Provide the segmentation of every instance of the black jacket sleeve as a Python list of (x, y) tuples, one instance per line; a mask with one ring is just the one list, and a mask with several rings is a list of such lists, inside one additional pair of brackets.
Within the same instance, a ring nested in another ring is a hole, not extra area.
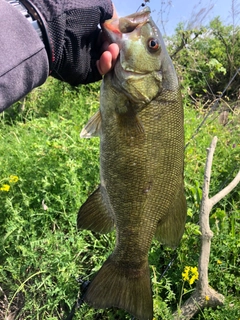
[(111, 0), (30, 0), (42, 15), (45, 21), (46, 29), (51, 46), (51, 61), (48, 60), (48, 55), (44, 45), (34, 29), (24, 16), (4, 0), (0, 0), (0, 42), (2, 47), (0, 51), (0, 112), (24, 96), (34, 88), (42, 84), (46, 79), (49, 73), (56, 78), (74, 85), (89, 83), (102, 79), (97, 69), (96, 62), (100, 56), (99, 35), (100, 31), (99, 24), (112, 17), (113, 9)]
[(56, 78), (74, 85), (89, 83), (102, 79), (97, 69), (96, 62), (100, 56), (99, 35), (100, 31), (99, 24), (112, 17), (113, 12), (113, 8), (111, 0), (48, 0), (31, 0), (43, 16), (46, 22), (48, 35), (52, 48), (52, 57), (50, 74)]
[(24, 16), (4, 0), (0, 0), (0, 41), (1, 45), (0, 54), (0, 112), (2, 111), (24, 96), (35, 87), (41, 85), (47, 78), (49, 71), (49, 66), (48, 59), (44, 45), (34, 29)]

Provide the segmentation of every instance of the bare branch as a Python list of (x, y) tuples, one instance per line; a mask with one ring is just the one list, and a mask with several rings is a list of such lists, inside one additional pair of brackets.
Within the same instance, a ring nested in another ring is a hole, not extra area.
[(209, 110), (199, 125), (195, 130), (194, 132), (187, 143), (186, 142), (185, 149), (190, 145), (191, 140), (193, 140), (200, 130), (203, 125), (206, 121), (209, 116), (216, 110), (219, 105), (219, 102), (222, 98), (227, 90), (228, 89), (235, 78), (240, 72), (240, 68), (239, 67), (225, 88), (218, 99), (216, 99), (214, 103)]
[(198, 30), (200, 31), (195, 30), (194, 32), (184, 31), (181, 32), (181, 38), (182, 36), (181, 42), (175, 50), (173, 54), (171, 55), (171, 59), (175, 57), (181, 50), (185, 48), (187, 44), (189, 44), (193, 43), (196, 39), (196, 38), (202, 34), (202, 29)]
[[(210, 2), (209, 3), (207, 7), (202, 7), (202, 4), (200, 0), (197, 5), (194, 6), (192, 11), (190, 20), (188, 22), (186, 30), (187, 28), (187, 30), (199, 28), (201, 26), (205, 19), (209, 14), (212, 10), (214, 6), (214, 4)], [(200, 4), (200, 8), (199, 6)]]
[(211, 206), (213, 206), (217, 203), (229, 193), (237, 186), (240, 181), (240, 171), (239, 171), (235, 178), (234, 178), (228, 186), (223, 189), (209, 200), (211, 201)]
[(207, 150), (208, 154), (206, 163), (205, 168), (204, 178), (203, 193), (203, 197), (202, 201), (208, 200), (209, 188), (210, 184), (211, 170), (213, 158), (213, 155), (216, 147), (217, 141), (217, 137), (215, 136), (212, 141), (210, 146)]
[(214, 288), (208, 287), (207, 292), (206, 290), (205, 295), (200, 293), (197, 289), (186, 302), (182, 306), (180, 311), (176, 311), (173, 315), (173, 319), (176, 320), (188, 320), (192, 318), (195, 314), (203, 308), (206, 307), (216, 308), (217, 306), (222, 305), (224, 301), (224, 297), (213, 289)]
[(201, 308), (210, 307), (214, 308), (219, 305), (222, 305), (224, 301), (224, 296), (219, 293), (209, 286), (208, 279), (208, 268), (210, 256), (211, 242), (213, 235), (209, 223), (209, 217), (212, 207), (232, 190), (240, 182), (240, 171), (231, 183), (217, 194), (210, 199), (209, 198), (209, 193), (211, 173), (214, 152), (216, 148), (217, 141), (217, 137), (214, 137), (207, 151), (207, 158), (205, 166), (203, 189), (202, 200), (201, 204), (199, 222), (200, 220), (201, 242), (201, 246), (198, 266), (199, 278), (196, 289), (191, 296), (183, 305), (180, 310), (178, 310), (173, 314), (174, 320), (185, 319), (183, 320), (191, 319)]

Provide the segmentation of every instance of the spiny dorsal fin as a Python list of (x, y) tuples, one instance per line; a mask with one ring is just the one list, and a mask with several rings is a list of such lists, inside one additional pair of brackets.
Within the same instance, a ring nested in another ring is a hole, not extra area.
[(103, 200), (101, 193), (100, 187), (95, 190), (81, 207), (78, 213), (77, 224), (78, 228), (82, 229), (86, 229), (97, 232), (104, 233), (111, 232), (114, 226), (114, 222), (113, 218), (108, 210), (106, 205)]
[(101, 123), (101, 114), (99, 109), (89, 120), (85, 127), (82, 130), (80, 134), (80, 137), (83, 138), (90, 138), (95, 137), (100, 135)]

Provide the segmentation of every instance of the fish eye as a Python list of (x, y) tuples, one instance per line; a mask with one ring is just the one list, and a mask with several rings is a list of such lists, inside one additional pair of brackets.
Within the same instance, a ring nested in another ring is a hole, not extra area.
[(148, 40), (148, 46), (150, 50), (156, 51), (158, 50), (160, 46), (158, 40), (153, 38), (152, 38)]

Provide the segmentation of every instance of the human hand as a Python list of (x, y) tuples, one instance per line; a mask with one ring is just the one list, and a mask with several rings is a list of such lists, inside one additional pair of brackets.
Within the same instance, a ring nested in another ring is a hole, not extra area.
[(109, 19), (117, 16), (111, 0), (95, 0), (83, 1), (69, 0), (64, 2), (64, 5), (60, 2), (52, 0), (31, 0), (32, 4), (36, 7), (46, 21), (48, 39), (44, 39), (48, 45), (45, 47), (51, 47), (49, 51), (50, 73), (53, 77), (75, 86), (81, 84), (91, 83), (101, 79), (103, 74), (107, 73), (113, 66), (118, 56), (118, 45), (109, 43), (104, 39), (103, 34), (99, 29), (98, 25)]
[(119, 48), (117, 44), (115, 43), (110, 44), (107, 42), (106, 42), (102, 45), (106, 48), (102, 54), (99, 60), (96, 62), (98, 70), (101, 75), (103, 75), (110, 71), (114, 65), (117, 59), (119, 52)]
[[(117, 59), (119, 52), (119, 48), (117, 44), (115, 43), (111, 43), (103, 38), (102, 40), (103, 40), (102, 48), (101, 48), (103, 53), (102, 54), (99, 60), (96, 62), (98, 70), (101, 75), (103, 75), (110, 71), (114, 65)], [(114, 10), (113, 13), (113, 17), (111, 18), (118, 18), (118, 16), (114, 4), (113, 6)]]

